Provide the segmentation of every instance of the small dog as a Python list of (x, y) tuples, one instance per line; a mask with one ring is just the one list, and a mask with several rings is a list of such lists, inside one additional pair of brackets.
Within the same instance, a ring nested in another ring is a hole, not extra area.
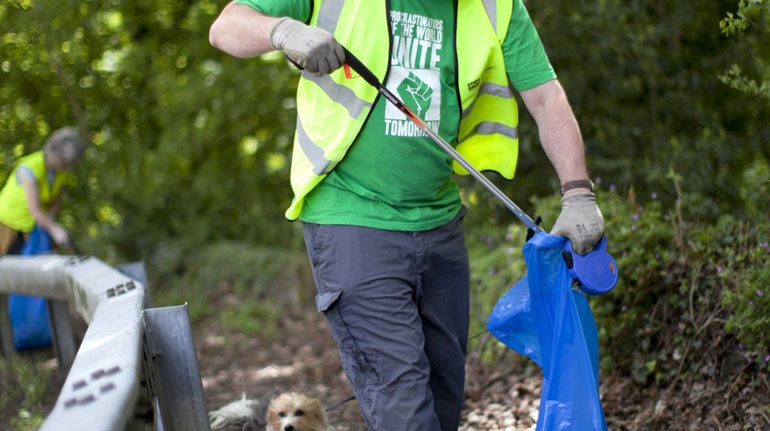
[(248, 398), (244, 395), (242, 399), (228, 404), (219, 409), (209, 413), (211, 431), (334, 431), (329, 425), (323, 406), (319, 400), (294, 392), (279, 394), (268, 403)]

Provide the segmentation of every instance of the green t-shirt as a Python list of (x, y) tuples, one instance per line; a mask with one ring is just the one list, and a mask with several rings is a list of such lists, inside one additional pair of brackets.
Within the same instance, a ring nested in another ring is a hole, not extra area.
[[(418, 231), (431, 229), (449, 222), (461, 209), (461, 201), (458, 188), (452, 178), (451, 158), (384, 98), (378, 98), (362, 131), (342, 162), (306, 197), (300, 217), (302, 221), (324, 224), (349, 224), (392, 230)], [(460, 109), (455, 85), (454, 32), (454, 11), (449, 0), (391, 0), (390, 18), (393, 43), (390, 70), (386, 86), (395, 93), (435, 131), (449, 143), (456, 143), (460, 117)], [(536, 31), (521, 0), (513, 0), (514, 4), (510, 27), (502, 46), (509, 78), (518, 91), (526, 90), (556, 78)], [(311, 9), (310, 0), (235, 0), (268, 15), (287, 16), (307, 22)]]

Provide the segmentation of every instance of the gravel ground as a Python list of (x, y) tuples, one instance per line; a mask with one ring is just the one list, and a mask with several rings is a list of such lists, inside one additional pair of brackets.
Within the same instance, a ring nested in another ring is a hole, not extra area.
[[(193, 328), (200, 362), (202, 379), (209, 409), (215, 409), (244, 395), (256, 398), (269, 397), (279, 392), (300, 391), (320, 399), (328, 406), (352, 395), (342, 370), (336, 348), (322, 316), (312, 312), (299, 318), (287, 316), (281, 320), (277, 336), (267, 339), (248, 337), (238, 333), (226, 333), (214, 319), (196, 324)], [(602, 376), (601, 396), (609, 431), (676, 431), (680, 430), (715, 431), (770, 430), (770, 376), (750, 362), (733, 359), (737, 367), (729, 368), (724, 365), (729, 362), (715, 357), (711, 360), (702, 360), (703, 366), (718, 370), (710, 381), (691, 381), (682, 379), (668, 388), (636, 385), (632, 379), (622, 376)], [(538, 369), (527, 360), (509, 351), (501, 351), (493, 361), (482, 361), (471, 351), (467, 363), (466, 398), (459, 431), (516, 431), (535, 430), (540, 392), (541, 377)], [(354, 399), (341, 405), (329, 413), (330, 423), (339, 431), (366, 430), (365, 425)], [(50, 412), (61, 384), (52, 378), (43, 402)], [(15, 410), (12, 400), (7, 400), (10, 411), (0, 412), (0, 424), (4, 423)], [(55, 360), (40, 358), (38, 366), (47, 369), (55, 367)], [(482, 338), (481, 343), (492, 342)]]
[[(217, 408), (245, 394), (254, 397), (262, 397), (285, 391), (302, 391), (330, 405), (352, 395), (342, 370), (335, 346), (323, 317), (313, 312), (301, 318), (287, 318), (281, 322), (278, 336), (271, 340), (261, 340), (237, 334), (223, 335), (221, 328), (210, 322), (195, 327), (203, 383), (210, 409)], [(770, 389), (766, 373), (759, 373), (748, 365), (735, 375), (715, 381), (675, 385), (669, 390), (639, 387), (629, 378), (614, 376), (602, 379), (601, 393), (609, 430), (713, 430), (717, 431), (770, 430)], [(539, 370), (525, 359), (510, 352), (504, 352), (491, 364), (480, 361), (472, 351), (467, 362), (466, 398), (460, 431), (516, 431), (535, 430), (539, 402), (541, 378)], [(328, 418), (337, 431), (365, 430), (365, 425), (354, 400), (331, 411)]]

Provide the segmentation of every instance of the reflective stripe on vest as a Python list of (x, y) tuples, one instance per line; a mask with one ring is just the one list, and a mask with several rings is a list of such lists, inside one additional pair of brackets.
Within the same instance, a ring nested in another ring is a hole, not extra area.
[(321, 5), (317, 23), (317, 27), (327, 31), (332, 34), (335, 32), (340, 15), (346, 0), (325, 0)]
[[(457, 61), (457, 89), (461, 112), (457, 150), (480, 170), (495, 170), (508, 179), (513, 177), (517, 157), (518, 143), (516, 102), (506, 74), (501, 45), (508, 30), (513, 4), (510, 0), (460, 0), (456, 3), (455, 50)], [(297, 92), (297, 124), (291, 166), (291, 183), (295, 196), (285, 216), (292, 221), (299, 216), (305, 196), (342, 160), (360, 132), (378, 96), (378, 92), (355, 73), (348, 79), (341, 68), (328, 75), (317, 77), (309, 73), (302, 73)], [(340, 43), (353, 53), (383, 82), (387, 82), (391, 51), (390, 19), (386, 1), (315, 0), (309, 24), (331, 32)], [(458, 174), (468, 174), (456, 161), (452, 167)]]
[(497, 4), (496, 0), (482, 0), (483, 2), (484, 8), (489, 18), (492, 25), (494, 31), (497, 32)]
[[(518, 132), (516, 127), (512, 127), (504, 124), (486, 121), (480, 123), (469, 133), (462, 138), (465, 139), (476, 134), (492, 134), (497, 133), (512, 139), (518, 139)], [(479, 96), (488, 95), (506, 99), (512, 99), (514, 95), (513, 91), (510, 87), (487, 82), (488, 83), (481, 84), (478, 93), (476, 100), (463, 110), (462, 118), (468, 116), (473, 109)]]
[[(478, 92), (478, 96), (485, 95), (490, 95), (503, 98), (509, 99), (514, 97), (513, 90), (509, 86), (505, 86), (487, 82), (481, 85)], [(471, 105), (464, 109), (462, 114), (462, 118), (465, 118), (471, 111), (475, 104), (475, 100)]]
[(371, 103), (361, 99), (349, 88), (336, 83), (327, 75), (317, 76), (304, 70), (301, 76), (305, 79), (313, 82), (319, 86), (327, 95), (331, 100), (345, 107), (353, 119), (358, 118), (364, 108), (371, 108)]
[(463, 139), (467, 139), (477, 134), (487, 135), (498, 134), (508, 137), (511, 139), (518, 139), (518, 134), (517, 129), (500, 123), (492, 122), (481, 122), (469, 133)]
[(334, 165), (325, 157), (323, 149), (312, 141), (307, 135), (300, 119), (297, 117), (296, 130), (297, 139), (304, 154), (311, 163), (313, 167), (312, 171), (316, 175), (322, 175), (330, 172)]

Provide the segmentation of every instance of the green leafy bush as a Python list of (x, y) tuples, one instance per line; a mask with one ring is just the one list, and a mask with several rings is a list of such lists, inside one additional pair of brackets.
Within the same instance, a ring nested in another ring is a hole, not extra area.
[(18, 355), (7, 357), (0, 357), (0, 413), (0, 429), (7, 429), (13, 431), (37, 430), (42, 423), (46, 413), (47, 405), (51, 403), (50, 396), (54, 369), (42, 365), (48, 358), (48, 353), (30, 352), (24, 352)]
[(770, 248), (766, 231), (763, 237), (758, 244), (747, 244), (745, 254), (738, 257), (746, 260), (742, 262), (735, 262), (734, 266), (726, 269), (721, 274), (724, 279), (732, 278), (733, 288), (724, 290), (722, 297), (722, 304), (732, 310), (731, 314), (727, 322), (726, 328), (737, 335), (747, 346), (757, 349), (760, 354), (764, 354), (762, 361), (767, 362), (769, 368), (770, 342), (770, 334), (768, 330), (770, 326), (770, 269), (766, 266), (770, 258)]
[[(627, 196), (600, 190), (598, 198), (607, 222), (609, 251), (617, 260), (621, 276), (616, 288), (609, 294), (592, 298), (591, 303), (600, 332), (602, 370), (632, 375), (640, 383), (668, 384), (683, 374), (700, 376), (715, 372), (712, 367), (703, 366), (704, 355), (717, 360), (729, 351), (764, 362), (770, 351), (770, 336), (766, 330), (770, 321), (770, 270), (767, 266), (770, 256), (769, 240), (770, 222), (767, 218), (741, 220), (725, 214), (715, 224), (687, 220), (677, 208), (669, 209), (652, 196), (643, 203), (631, 193)], [(474, 329), (479, 330), (498, 298), (522, 275), (524, 270), (520, 248), (523, 243), (523, 228), (514, 227), (507, 231), (486, 229), (470, 230), (468, 239), (473, 271)], [(543, 216), (545, 228), (551, 227), (560, 207), (560, 198), (555, 195), (535, 200), (535, 213)]]
[[(760, 20), (763, 10), (766, 13), (770, 12), (770, 2), (763, 0), (740, 0), (738, 7), (738, 11), (734, 14), (731, 12), (727, 12), (726, 17), (719, 23), (722, 34), (726, 36), (733, 36), (748, 29), (751, 24)], [(744, 76), (742, 68), (738, 64), (734, 64), (724, 73), (719, 76), (720, 80), (732, 88), (748, 95), (761, 96), (770, 99), (770, 82), (766, 80), (756, 80)], [(770, 22), (770, 15), (768, 15), (764, 22)]]
[[(313, 282), (306, 256), (301, 252), (256, 246), (240, 241), (220, 241), (208, 245), (191, 247), (185, 242), (168, 242), (157, 248), (148, 263), (148, 270), (152, 277), (152, 298), (154, 306), (188, 303), (191, 320), (196, 321), (209, 317), (217, 317), (226, 328), (238, 329), (249, 334), (273, 332), (279, 314), (276, 310), (290, 311), (299, 304), (310, 302), (313, 297)], [(216, 309), (225, 310), (217, 315), (213, 314)]]

